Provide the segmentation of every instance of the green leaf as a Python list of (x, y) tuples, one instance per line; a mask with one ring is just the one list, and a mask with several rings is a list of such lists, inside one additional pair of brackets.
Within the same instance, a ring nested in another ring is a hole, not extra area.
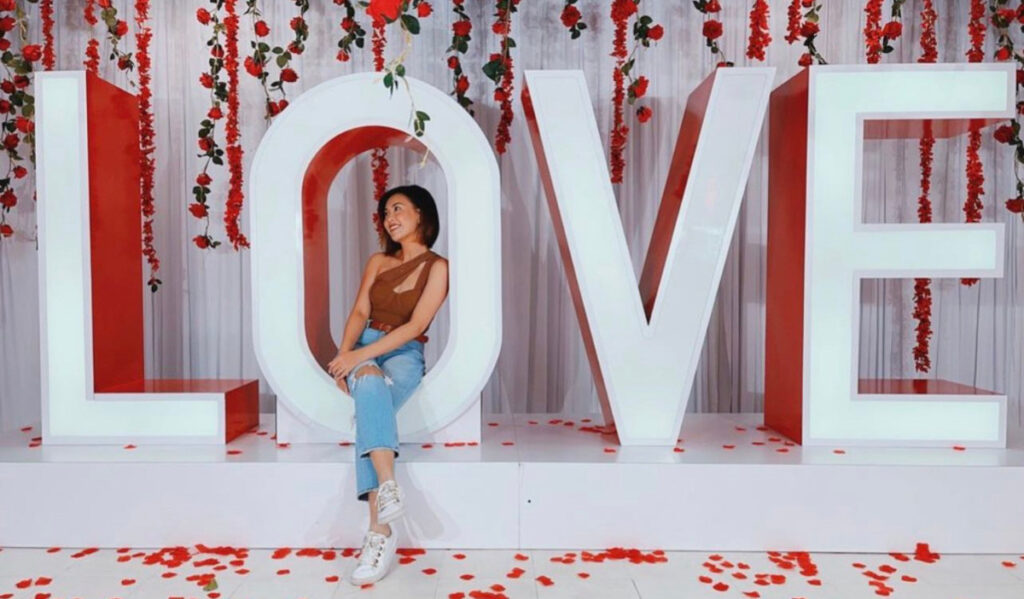
[(428, 113), (421, 111), (416, 111), (416, 114), (417, 118), (423, 121), (427, 121), (430, 120)]
[(395, 67), (395, 72), (398, 77), (404, 77), (406, 72), (404, 65), (404, 64), (400, 63)]
[(277, 56), (275, 61), (278, 67), (281, 68), (285, 67), (288, 63), (290, 57), (285, 54)]
[(408, 14), (403, 14), (401, 17), (403, 27), (407, 30), (414, 35), (418, 34), (420, 31), (420, 25), (419, 21), (415, 16)]

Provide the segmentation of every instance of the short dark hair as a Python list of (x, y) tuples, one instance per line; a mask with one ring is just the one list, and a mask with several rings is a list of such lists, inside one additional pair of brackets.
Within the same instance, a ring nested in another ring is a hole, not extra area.
[[(381, 226), (384, 226), (386, 203), (394, 195), (401, 194), (408, 198), (420, 213), (420, 223), (418, 229), (425, 244), (429, 249), (435, 243), (439, 233), (439, 219), (436, 204), (431, 194), (424, 188), (418, 185), (406, 185), (390, 188), (379, 198), (377, 209), (377, 215)], [(385, 230), (382, 237), (384, 245), (384, 254), (392, 256), (401, 249), (401, 245), (392, 239)]]

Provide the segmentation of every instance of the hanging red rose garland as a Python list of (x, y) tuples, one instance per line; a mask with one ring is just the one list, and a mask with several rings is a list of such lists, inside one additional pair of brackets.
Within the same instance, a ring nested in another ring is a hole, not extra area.
[[(372, 202), (376, 203), (387, 190), (390, 178), (389, 171), (389, 162), (387, 158), (387, 146), (375, 148), (371, 151), (371, 159), (372, 179), (374, 187)], [(387, 42), (386, 31), (386, 20), (375, 18), (372, 22), (372, 49), (374, 69), (377, 73), (383, 71), (385, 66), (385, 58), (384, 54)], [(387, 236), (377, 211), (372, 211), (372, 219), (378, 238), (379, 246), (385, 248)]]
[[(382, 31), (385, 25), (398, 22), (404, 37), (404, 47), (399, 55), (385, 65), (381, 64), (384, 73), (383, 84), (393, 94), (401, 81), (409, 92), (409, 86), (405, 79), (406, 71), (404, 63), (406, 57), (412, 49), (412, 38), (420, 32), (420, 19), (428, 17), (432, 12), (432, 5), (425, 0), (370, 0), (366, 5), (367, 13), (371, 18), (374, 28)], [(411, 108), (410, 118), (416, 136), (423, 135), (429, 116), (426, 112), (416, 110), (414, 100), (410, 92)]]
[[(33, 70), (33, 63), (41, 59), (43, 52), (42, 46), (25, 44), (25, 36), (27, 32), (27, 17), (24, 11), (17, 8), (13, 2), (0, 3), (0, 47), (5, 75), (0, 84), (0, 111), (2, 115), (3, 149), (8, 158), (7, 175), (0, 180), (0, 240), (14, 236), (14, 229), (7, 221), (7, 215), (17, 204), (18, 198), (13, 188), (13, 181), (27, 176), (28, 171), (22, 164), (25, 158), (17, 151), (24, 141), (30, 148), (34, 147), (34, 99), (29, 90), (30, 80), (28, 76)], [(21, 51), (11, 50), (12, 42), (6, 35), (17, 29), (21, 33)]]
[(721, 12), (722, 8), (719, 0), (694, 0), (693, 5), (704, 17), (702, 28), (702, 35), (705, 40), (705, 45), (710, 51), (713, 57), (719, 57), (716, 66), (733, 66), (733, 62), (727, 60), (718, 43), (718, 39), (723, 35), (723, 23), (716, 18), (717, 14)]
[[(982, 139), (980, 124), (972, 121), (970, 127), (966, 155), (966, 196), (963, 208), (966, 223), (980, 222), (983, 208), (981, 197), (984, 193), (984, 167), (979, 154)], [(970, 62), (981, 62), (984, 57), (983, 47), (986, 34), (985, 14), (986, 8), (983, 0), (971, 0), (970, 17), (968, 28), (970, 40), (970, 48), (966, 54)], [(971, 286), (979, 282), (979, 278), (961, 278), (961, 285)]]
[[(86, 0), (84, 11), (84, 18), (91, 28), (99, 22), (95, 15), (96, 5), (100, 8), (100, 17), (106, 28), (106, 38), (110, 45), (110, 52), (109, 59), (115, 62), (119, 70), (132, 70), (134, 66), (132, 54), (121, 49), (120, 43), (128, 35), (128, 25), (126, 21), (117, 18), (118, 13), (111, 0)], [(99, 41), (91, 37), (87, 44), (85, 65), (87, 70), (94, 73), (98, 72), (99, 62)], [(129, 79), (129, 84), (134, 86), (134, 82)]]
[[(927, 278), (916, 278), (914, 284), (914, 308), (912, 316), (918, 322), (915, 328), (916, 336), (916, 343), (912, 351), (916, 371), (926, 373), (930, 371), (930, 339), (932, 335), (931, 317), (932, 311), (932, 300), (931, 281)], [(932, 204), (930, 198), (933, 152), (935, 141), (930, 121), (926, 121), (923, 134), (919, 142), (921, 176), (917, 215), (920, 223), (932, 223)], [(917, 62), (922, 63), (935, 63), (938, 59), (936, 29), (937, 14), (933, 5), (933, 0), (922, 0), (920, 44), (923, 53)]]
[(154, 245), (153, 222), (154, 213), (155, 133), (152, 100), (149, 47), (152, 39), (152, 31), (149, 25), (149, 0), (135, 0), (136, 44), (136, 58), (138, 63), (139, 91), (138, 97), (140, 116), (139, 128), (141, 185), (140, 194), (143, 219), (143, 252), (149, 266), (150, 272), (147, 284), (152, 292), (156, 292), (162, 282), (155, 276), (160, 266)]
[(749, 21), (750, 31), (746, 55), (750, 59), (755, 59), (763, 62), (766, 57), (766, 49), (772, 41), (770, 33), (770, 8), (767, 0), (755, 0), (749, 14)]
[(587, 27), (586, 23), (582, 21), (582, 14), (576, 5), (578, 0), (565, 0), (560, 19), (562, 23), (569, 31), (571, 39), (578, 39)]
[(822, 6), (820, 0), (791, 0), (787, 13), (788, 19), (786, 40), (790, 45), (801, 39), (806, 50), (797, 61), (800, 66), (809, 66), (814, 63), (821, 64), (828, 64), (817, 49), (814, 42), (820, 31), (819, 23)]
[(1024, 181), (1021, 177), (1021, 169), (1024, 164), (1024, 143), (1020, 135), (1021, 127), (1020, 120), (1024, 110), (1024, 101), (1021, 96), (1024, 91), (1024, 55), (1016, 49), (1008, 28), (1015, 23), (1024, 24), (1024, 3), (1015, 10), (1006, 6), (1009, 0), (997, 0), (990, 3), (991, 21), (998, 33), (995, 56), (997, 61), (1004, 61), (1012, 58), (1017, 62), (1016, 83), (1017, 113), (1014, 119), (996, 129), (994, 136), (997, 142), (1012, 146), (1014, 150), (1016, 189), (1016, 196), (1005, 201), (1005, 206), (1011, 212), (1017, 214), (1024, 220)]
[(236, 251), (241, 247), (249, 247), (249, 243), (245, 235), (240, 232), (238, 222), (244, 199), (243, 188), (243, 157), (238, 120), (239, 112), (238, 85), (239, 58), (238, 47), (239, 16), (236, 11), (236, 0), (224, 0), (224, 6), (226, 13), (224, 20), (226, 50), (224, 60), (224, 67), (228, 76), (227, 97), (227, 112), (225, 128), (226, 149), (229, 173), (229, 187), (224, 216), (224, 220), (227, 237)]
[(40, 14), (42, 26), (43, 42), (43, 48), (42, 63), (45, 70), (50, 71), (54, 69), (55, 65), (54, 36), (53, 37), (54, 19), (54, 15), (53, 0), (40, 0)]
[(464, 7), (464, 0), (452, 0), (452, 8), (457, 18), (452, 25), (452, 42), (446, 52), (447, 56), (447, 66), (452, 74), (452, 94), (461, 107), (468, 111), (471, 116), (475, 114), (471, 107), (474, 102), (466, 95), (470, 86), (469, 78), (463, 68), (459, 54), (465, 55), (468, 51), (468, 44), (471, 39), (472, 22)]
[(224, 118), (222, 104), (226, 104), (228, 93), (226, 83), (221, 80), (220, 75), (224, 67), (225, 50), (221, 40), (224, 29), (219, 13), (223, 6), (224, 0), (209, 0), (214, 7), (213, 12), (201, 7), (196, 12), (197, 21), (202, 25), (211, 27), (211, 34), (206, 43), (210, 50), (209, 69), (200, 76), (199, 81), (201, 86), (210, 91), (210, 107), (205, 118), (201, 122), (198, 134), (198, 143), (201, 153), (199, 157), (205, 159), (192, 191), (196, 201), (189, 205), (189, 212), (197, 219), (204, 221), (204, 232), (194, 237), (192, 241), (199, 249), (214, 249), (222, 243), (211, 237), (208, 199), (211, 189), (212, 178), (209, 173), (211, 163), (217, 165), (223, 165), (224, 150), (216, 143), (215, 135), (218, 121)]
[[(271, 34), (270, 26), (263, 20), (259, 0), (246, 0), (246, 9), (244, 14), (250, 16), (255, 38), (250, 43), (253, 53), (245, 58), (244, 65), (247, 72), (253, 77), (260, 81), (265, 97), (265, 119), (269, 121), (287, 107), (285, 84), (297, 82), (299, 75), (290, 65), (293, 56), (300, 55), (304, 50), (310, 32), (304, 16), (310, 8), (309, 0), (292, 0), (299, 13), (289, 21), (289, 26), (293, 33), (292, 39), (286, 47), (272, 46), (262, 40)], [(277, 78), (268, 84), (271, 56), (277, 69)], [(275, 101), (273, 95), (279, 95), (279, 99)]]
[(499, 103), (501, 115), (497, 128), (495, 143), (496, 151), (500, 154), (504, 154), (508, 144), (511, 140), (510, 127), (514, 117), (514, 112), (512, 107), (514, 74), (511, 50), (516, 45), (514, 39), (510, 36), (512, 20), (511, 15), (517, 11), (518, 0), (497, 0), (495, 4), (495, 20), (491, 30), (501, 38), (499, 52), (490, 54), (489, 60), (483, 67), (483, 72), (495, 85), (494, 100)]
[[(625, 164), (623, 153), (628, 139), (629, 128), (624, 121), (623, 102), (627, 100), (631, 106), (646, 93), (649, 81), (646, 77), (640, 76), (634, 78), (632, 73), (636, 62), (636, 53), (640, 47), (648, 48), (651, 42), (660, 40), (664, 32), (662, 26), (654, 23), (652, 17), (645, 15), (639, 16), (634, 23), (633, 32), (634, 44), (631, 52), (627, 53), (626, 39), (628, 22), (630, 18), (638, 13), (640, 0), (613, 0), (611, 7), (611, 19), (614, 25), (613, 50), (611, 55), (617, 59), (613, 75), (613, 124), (610, 135), (610, 177), (612, 183), (622, 183)], [(649, 106), (638, 106), (635, 111), (638, 121), (644, 123), (652, 119), (653, 111)]]
[(337, 45), (339, 50), (335, 58), (340, 62), (347, 62), (351, 57), (353, 45), (357, 48), (364, 48), (366, 32), (356, 20), (356, 10), (351, 0), (334, 0), (335, 4), (341, 6), (345, 9), (345, 15), (339, 25), (344, 33)]
[(883, 27), (881, 23), (883, 0), (868, 0), (864, 10), (867, 16), (864, 32), (866, 47), (866, 57), (869, 64), (879, 63), (881, 53), (890, 54), (894, 49), (889, 42), (898, 38), (902, 35), (901, 11), (904, 0), (892, 0), (891, 9), (891, 18)]

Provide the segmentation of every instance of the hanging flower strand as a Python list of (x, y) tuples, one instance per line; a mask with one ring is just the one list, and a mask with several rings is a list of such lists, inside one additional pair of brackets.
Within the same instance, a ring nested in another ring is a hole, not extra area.
[(723, 8), (718, 0), (694, 0), (693, 5), (697, 10), (703, 14), (704, 18), (702, 29), (702, 35), (705, 40), (705, 45), (710, 51), (713, 57), (719, 57), (716, 66), (733, 66), (733, 62), (727, 60), (718, 43), (718, 39), (723, 35), (723, 26), (721, 21), (716, 18)]
[(344, 7), (345, 11), (345, 15), (341, 21), (340, 26), (344, 34), (337, 44), (339, 50), (335, 58), (340, 62), (346, 62), (350, 60), (353, 46), (360, 49), (364, 47), (366, 32), (356, 20), (356, 10), (351, 0), (334, 0), (334, 4)]
[(563, 25), (567, 28), (570, 33), (570, 38), (574, 40), (579, 38), (587, 27), (586, 23), (582, 21), (582, 14), (576, 5), (579, 0), (565, 0), (560, 19)]
[[(930, 340), (932, 336), (931, 316), (932, 312), (932, 301), (931, 280), (927, 278), (916, 278), (914, 282), (914, 307), (912, 315), (917, 322), (915, 328), (916, 342), (912, 352), (916, 371), (926, 373), (930, 371)], [(920, 162), (920, 190), (917, 214), (920, 223), (932, 223), (932, 204), (930, 197), (933, 155), (935, 140), (932, 130), (931, 121), (925, 121), (923, 134), (919, 142)], [(936, 31), (937, 15), (933, 5), (933, 0), (922, 0), (920, 44), (923, 53), (917, 62), (922, 63), (935, 63), (938, 59)]]
[(209, 69), (200, 76), (200, 84), (210, 92), (210, 108), (202, 122), (198, 134), (198, 144), (201, 151), (200, 158), (205, 158), (201, 172), (197, 176), (192, 191), (196, 201), (189, 205), (189, 212), (197, 219), (204, 221), (204, 232), (191, 240), (199, 249), (214, 249), (222, 243), (211, 237), (208, 199), (211, 191), (212, 178), (209, 173), (211, 163), (215, 165), (224, 165), (224, 151), (217, 143), (215, 137), (218, 122), (225, 117), (221, 104), (226, 104), (228, 97), (227, 84), (221, 80), (220, 75), (224, 68), (224, 47), (222, 43), (224, 28), (218, 12), (223, 8), (224, 0), (209, 0), (214, 7), (213, 13), (204, 8), (198, 8), (196, 15), (197, 21), (204, 26), (211, 25), (211, 35), (206, 44), (210, 49)]
[(239, 17), (236, 11), (236, 0), (225, 0), (224, 5), (226, 12), (224, 20), (226, 50), (224, 64), (228, 79), (227, 94), (227, 112), (225, 128), (226, 149), (229, 173), (229, 189), (223, 218), (228, 239), (236, 251), (241, 247), (249, 247), (249, 243), (245, 235), (240, 232), (238, 222), (243, 204), (243, 150), (240, 142), (239, 117), (238, 78), (239, 65), (238, 58), (238, 25)]
[[(26, 159), (18, 151), (22, 141), (29, 146), (29, 159), (34, 145), (34, 99), (29, 89), (30, 80), (28, 76), (33, 70), (33, 63), (41, 59), (43, 52), (41, 46), (27, 44), (27, 14), (12, 2), (7, 9), (0, 3), (0, 49), (3, 53), (1, 60), (5, 75), (0, 83), (0, 114), (2, 114), (3, 150), (8, 159), (6, 175), (0, 179), (0, 240), (13, 237), (15, 230), (7, 221), (7, 215), (17, 205), (18, 199), (13, 182), (28, 176), (28, 169), (21, 163)], [(12, 41), (6, 35), (16, 29), (20, 36), (21, 47), (19, 51), (12, 50)], [(13, 11), (15, 16), (4, 14)]]
[(755, 0), (749, 14), (750, 31), (746, 56), (750, 59), (755, 59), (763, 62), (766, 57), (766, 49), (772, 41), (770, 33), (770, 8), (767, 0)]
[[(387, 157), (387, 146), (372, 148), (371, 155), (371, 165), (374, 194), (371, 201), (375, 203), (387, 190), (390, 177), (390, 166)], [(386, 20), (374, 18), (372, 22), (371, 46), (374, 69), (377, 73), (383, 71), (385, 66), (385, 53), (387, 42)], [(379, 247), (386, 248), (387, 234), (377, 212), (373, 210), (372, 219), (378, 238)]]
[(489, 60), (483, 67), (484, 74), (495, 83), (494, 100), (499, 103), (501, 115), (497, 128), (495, 143), (496, 151), (500, 154), (504, 154), (508, 144), (511, 140), (510, 127), (514, 117), (514, 112), (512, 106), (514, 73), (511, 49), (517, 45), (511, 35), (511, 15), (517, 11), (518, 0), (497, 0), (495, 6), (495, 20), (491, 30), (501, 38), (500, 51), (490, 55)]
[(1008, 123), (997, 128), (994, 134), (995, 141), (1014, 147), (1014, 174), (1016, 182), (1016, 196), (1005, 201), (1006, 209), (1018, 215), (1024, 220), (1024, 182), (1021, 175), (1021, 170), (1024, 163), (1024, 142), (1021, 138), (1021, 119), (1024, 109), (1024, 55), (1016, 49), (1008, 29), (1024, 16), (1024, 9), (1007, 7), (1008, 0), (992, 0), (989, 5), (991, 21), (997, 32), (995, 59), (1001, 61), (1012, 59), (1017, 63), (1016, 84), (1016, 116)]
[[(98, 73), (99, 63), (100, 58), (99, 53), (99, 41), (94, 37), (90, 37), (87, 43), (85, 53), (86, 59), (82, 62), (87, 71), (94, 74)], [(83, 9), (83, 18), (90, 27), (90, 31), (99, 22), (95, 15), (95, 4), (96, 0), (87, 0)]]
[[(398, 22), (403, 33), (404, 45), (401, 53), (383, 67), (383, 84), (393, 94), (400, 82), (405, 86), (410, 98), (411, 108), (410, 120), (416, 136), (423, 136), (429, 116), (426, 112), (417, 110), (408, 83), (405, 78), (406, 70), (404, 62), (412, 48), (412, 37), (420, 33), (420, 24), (419, 19), (428, 17), (432, 12), (432, 6), (425, 0), (369, 0), (365, 5), (375, 27)], [(416, 15), (410, 14), (415, 9)]]
[[(297, 82), (299, 75), (290, 65), (293, 56), (303, 53), (309, 34), (309, 29), (304, 17), (310, 7), (309, 0), (292, 0), (300, 14), (291, 19), (289, 26), (293, 33), (293, 38), (286, 47), (272, 46), (262, 40), (271, 33), (270, 27), (262, 17), (259, 0), (246, 0), (246, 9), (243, 14), (250, 16), (255, 38), (250, 43), (253, 53), (245, 58), (244, 65), (247, 72), (253, 77), (260, 81), (265, 97), (265, 119), (269, 121), (287, 107), (285, 84)], [(270, 75), (270, 63), (273, 55), (278, 74), (275, 80), (268, 83)], [(275, 100), (273, 95), (278, 95), (279, 99)]]
[(879, 63), (881, 53), (890, 54), (894, 49), (889, 42), (898, 38), (902, 35), (901, 10), (905, 0), (892, 0), (891, 9), (891, 18), (883, 27), (881, 23), (883, 0), (868, 0), (864, 10), (867, 16), (864, 30), (866, 49), (866, 57), (869, 64)]
[(452, 0), (452, 7), (457, 19), (452, 23), (452, 42), (446, 53), (448, 54), (447, 65), (452, 74), (452, 91), (450, 95), (454, 96), (456, 100), (470, 115), (474, 115), (474, 111), (471, 107), (474, 102), (466, 95), (470, 86), (470, 81), (463, 67), (459, 54), (465, 55), (468, 51), (468, 44), (471, 39), (472, 22), (464, 7), (464, 0)]
[[(116, 64), (118, 69), (124, 71), (131, 71), (134, 67), (133, 54), (121, 49), (121, 41), (128, 35), (128, 25), (126, 21), (118, 18), (117, 8), (113, 6), (112, 0), (87, 0), (84, 15), (87, 22), (91, 27), (99, 22), (95, 16), (95, 5), (100, 8), (100, 19), (106, 28), (106, 38), (110, 46), (110, 53), (108, 58)], [(99, 41), (91, 38), (87, 46), (86, 53), (87, 59), (85, 65), (92, 72), (97, 72), (99, 63)], [(135, 82), (129, 79), (129, 85), (135, 87)]]
[[(981, 197), (984, 193), (984, 166), (980, 156), (981, 139), (981, 124), (972, 120), (969, 129), (966, 156), (966, 196), (963, 207), (966, 223), (980, 222), (983, 208)], [(986, 8), (983, 0), (971, 0), (970, 17), (968, 28), (970, 40), (970, 47), (966, 54), (970, 62), (981, 62), (985, 56), (983, 48), (987, 28), (985, 21)], [(961, 278), (961, 285), (972, 286), (979, 282), (979, 278)]]
[[(787, 13), (788, 19), (786, 40), (790, 45), (801, 39), (806, 50), (800, 57), (798, 61), (799, 66), (805, 67), (815, 63), (820, 64), (827, 64), (827, 62), (817, 49), (814, 43), (820, 31), (819, 20), (822, 6), (820, 0), (791, 0)], [(803, 8), (807, 8), (805, 12), (801, 12)]]
[(138, 97), (140, 117), (139, 126), (141, 186), (140, 185), (141, 208), (143, 219), (143, 252), (149, 266), (150, 274), (147, 284), (152, 292), (157, 292), (162, 281), (156, 276), (160, 265), (154, 245), (153, 218), (155, 211), (154, 201), (155, 147), (155, 132), (152, 100), (149, 47), (152, 39), (152, 31), (149, 25), (149, 0), (135, 0), (136, 44), (136, 59), (138, 63), (139, 92)]
[(42, 64), (45, 70), (50, 71), (55, 68), (55, 51), (53, 31), (54, 25), (54, 15), (53, 0), (40, 0), (40, 14), (42, 26), (43, 44)]

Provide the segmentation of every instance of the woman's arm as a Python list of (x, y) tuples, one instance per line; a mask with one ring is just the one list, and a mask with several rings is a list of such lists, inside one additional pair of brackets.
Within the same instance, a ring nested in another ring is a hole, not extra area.
[(345, 324), (341, 343), (338, 350), (338, 354), (351, 350), (357, 341), (364, 328), (371, 310), (369, 291), (376, 277), (379, 266), (379, 259), (382, 254), (378, 252), (371, 255), (365, 266), (361, 283), (356, 300)]
[(442, 258), (435, 261), (431, 266), (425, 287), (412, 313), (409, 322), (395, 328), (376, 341), (356, 350), (360, 361), (377, 357), (398, 348), (405, 343), (416, 338), (426, 330), (446, 297), (448, 289), (448, 261)]

